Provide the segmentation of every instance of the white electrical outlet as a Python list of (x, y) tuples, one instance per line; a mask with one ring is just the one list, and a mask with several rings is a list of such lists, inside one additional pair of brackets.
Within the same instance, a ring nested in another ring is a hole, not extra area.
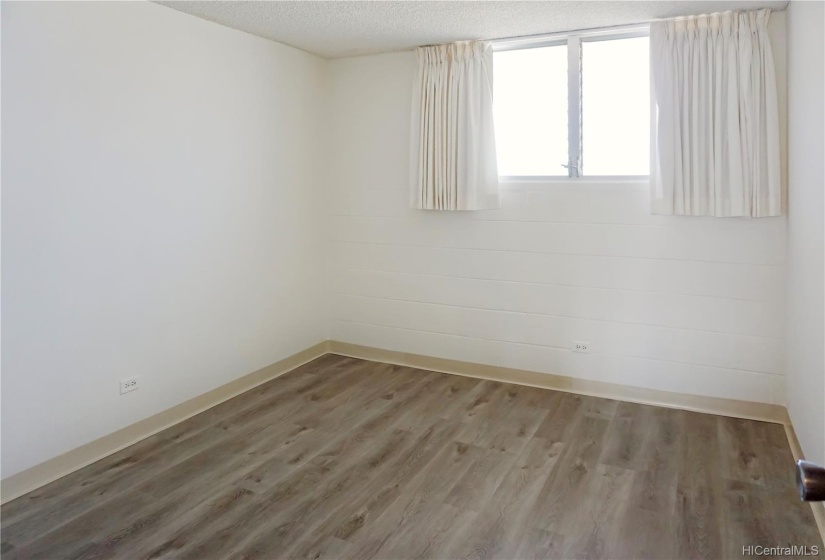
[(572, 350), (575, 352), (589, 353), (589, 347), (590, 343), (586, 341), (573, 341)]
[(139, 389), (139, 375), (131, 378), (120, 381), (120, 394), (123, 394)]

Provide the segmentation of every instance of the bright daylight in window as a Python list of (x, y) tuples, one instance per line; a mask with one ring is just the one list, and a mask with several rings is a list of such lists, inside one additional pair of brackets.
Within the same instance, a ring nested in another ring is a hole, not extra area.
[[(505, 176), (643, 176), (649, 175), (650, 148), (649, 49), (648, 36), (624, 38), (574, 38), (561, 44), (496, 52), (494, 56), (494, 105), (499, 174)], [(580, 49), (581, 66), (568, 73), (568, 48)], [(568, 121), (570, 96), (581, 96), (580, 113)], [(576, 141), (570, 150), (569, 137)]]

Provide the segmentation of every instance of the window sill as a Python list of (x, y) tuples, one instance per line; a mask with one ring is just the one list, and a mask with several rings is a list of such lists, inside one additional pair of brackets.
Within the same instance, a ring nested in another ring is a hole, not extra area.
[(499, 183), (632, 183), (649, 182), (650, 176), (583, 176), (579, 177), (557, 176), (499, 176)]
[(499, 176), (500, 187), (505, 190), (540, 190), (552, 189), (575, 190), (614, 190), (614, 189), (635, 191), (649, 189), (650, 176), (594, 176), (573, 178), (561, 176), (549, 176), (545, 177), (531, 176)]

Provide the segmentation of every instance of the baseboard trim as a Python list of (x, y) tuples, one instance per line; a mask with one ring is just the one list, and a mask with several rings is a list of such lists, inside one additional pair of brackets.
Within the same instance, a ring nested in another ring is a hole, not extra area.
[(585, 395), (733, 417), (783, 424), (789, 424), (789, 417), (784, 406), (731, 399), (684, 394), (581, 379), (558, 375), (434, 357), (364, 346), (336, 341), (329, 341), (329, 351), (336, 354), (470, 377), (563, 391)]
[[(329, 352), (339, 355), (412, 367), (451, 374), (563, 391), (579, 394), (711, 414), (782, 424), (786, 433), (794, 460), (804, 457), (785, 406), (731, 399), (676, 393), (580, 379), (557, 375), (434, 357), (377, 348), (329, 340)], [(825, 503), (810, 502), (812, 511), (822, 537), (825, 542)]]
[(0, 503), (5, 503), (69, 474), (150, 436), (288, 372), (329, 352), (329, 341), (324, 341), (313, 346), (178, 405), (46, 461), (0, 481)]
[[(574, 378), (558, 375), (408, 353), (328, 340), (315, 345), (275, 363), (162, 412), (74, 449), (0, 481), (0, 503), (5, 503), (34, 490), (75, 471), (281, 375), (327, 353), (331, 353), (363, 359), (407, 366), (452, 374), (638, 403), (783, 424), (789, 429), (790, 423), (786, 409), (779, 405), (684, 394)], [(813, 508), (821, 530), (825, 524), (825, 510), (820, 512)], [(791, 442), (791, 448), (795, 455), (802, 456), (797, 443)], [(788, 432), (790, 441), (793, 427)]]
[[(792, 454), (795, 461), (805, 458), (802, 449), (792, 424), (789, 420), (785, 425), (785, 430)], [(813, 514), (823, 541), (825, 543), (825, 503), (821, 502), (810, 502)]]

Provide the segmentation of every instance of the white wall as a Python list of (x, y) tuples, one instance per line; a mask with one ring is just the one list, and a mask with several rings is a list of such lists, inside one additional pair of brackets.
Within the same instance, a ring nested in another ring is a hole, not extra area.
[[(300, 351), (326, 338), (321, 268), (325, 239), (317, 179), (326, 63), (317, 57), (146, 2), (54, 3), (4, 3), (2, 11), (2, 323), (2, 476), (7, 476)], [(118, 380), (140, 374), (142, 389), (119, 397)]]
[(825, 226), (822, 219), (825, 209), (825, 164), (822, 159), (825, 154), (825, 54), (825, 3), (792, 1), (788, 10), (789, 64), (789, 187), (788, 262), (787, 369), (788, 409), (803, 451), (808, 459), (825, 464), (825, 331)]
[[(783, 403), (785, 219), (723, 220), (650, 217), (645, 184), (505, 184), (502, 211), (457, 214), (407, 210), (409, 106), (415, 59), (413, 52), (328, 61), (149, 3), (4, 3), (2, 17), (3, 117), (2, 269), (2, 476), (7, 476), (160, 411), (328, 338), (391, 349), (688, 393)], [(772, 28), (784, 109), (784, 14), (774, 14)], [(118, 380), (140, 374), (141, 390), (119, 397)], [(590, 341), (592, 354), (572, 354), (568, 349), (572, 340)]]
[[(502, 210), (467, 213), (424, 212), (407, 209), (409, 114), (416, 55), (409, 52), (331, 61), (331, 190), (333, 281), (331, 337), (336, 340), (396, 350), (664, 390), (782, 404), (783, 386), (785, 219), (711, 219), (651, 216), (646, 184), (530, 183), (504, 185)], [(785, 14), (775, 13), (771, 25), (783, 107), (781, 122), (785, 133)], [(591, 342), (590, 355), (570, 352), (573, 339)]]

